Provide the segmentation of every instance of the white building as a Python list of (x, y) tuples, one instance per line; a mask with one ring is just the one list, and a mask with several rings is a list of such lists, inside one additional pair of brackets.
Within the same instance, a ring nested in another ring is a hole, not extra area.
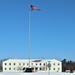
[[(31, 59), (30, 62), (30, 67), (34, 68), (35, 71), (49, 71), (50, 69), (50, 72), (62, 72), (62, 62), (54, 59), (50, 60), (37, 60)], [(25, 59), (27, 60), (17, 59), (9, 59), (3, 62), (3, 72), (11, 72), (9, 71), (14, 72), (22, 71), (23, 68), (25, 67), (25, 68), (29, 67), (29, 60)], [(50, 61), (51, 66), (52, 67), (48, 68), (48, 65)]]

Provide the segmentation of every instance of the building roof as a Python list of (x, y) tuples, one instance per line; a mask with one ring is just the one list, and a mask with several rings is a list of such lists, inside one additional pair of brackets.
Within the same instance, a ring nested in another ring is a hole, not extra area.
[[(56, 61), (61, 62), (59, 60), (53, 59), (43, 59), (45, 60), (41, 59), (30, 59), (31, 62), (43, 62), (52, 61)], [(28, 59), (9, 59), (3, 62), (9, 62), (7, 61), (11, 62), (15, 61), (16, 62), (28, 62), (30, 60)]]

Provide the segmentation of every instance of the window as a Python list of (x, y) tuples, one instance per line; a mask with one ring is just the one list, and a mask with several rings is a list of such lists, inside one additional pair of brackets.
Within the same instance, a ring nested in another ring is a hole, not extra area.
[(11, 65), (11, 63), (8, 64)]
[(36, 64), (37, 66), (37, 63)]
[(37, 66), (35, 69), (38, 70)]
[(60, 70), (60, 68), (57, 69)]
[(48, 69), (51, 70), (51, 68)]
[(59, 62), (58, 65), (60, 65)]
[(55, 70), (55, 68), (52, 69)]
[(15, 71), (15, 68), (14, 69)]
[(45, 64), (46, 63), (42, 64), (45, 65)]
[(7, 68), (4, 69), (7, 70)]
[(21, 63), (18, 64), (21, 65)]
[(33, 63), (30, 64), (33, 65)]
[(15, 62), (14, 65), (16, 65)]
[(40, 64), (41, 66), (41, 63)]
[(27, 65), (29, 65), (28, 62)]
[(11, 68), (8, 69), (11, 70)]
[(55, 64), (56, 63), (52, 64), (55, 65)]
[(4, 64), (7, 65), (7, 63)]
[(41, 71), (41, 68), (40, 69)]
[(25, 63), (22, 64), (25, 65)]

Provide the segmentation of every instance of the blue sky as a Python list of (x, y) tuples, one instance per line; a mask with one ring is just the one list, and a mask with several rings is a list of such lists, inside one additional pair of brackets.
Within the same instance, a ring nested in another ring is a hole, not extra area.
[(53, 58), (61, 60), (65, 58), (75, 60), (75, 0), (0, 0), (0, 59), (7, 58), (28, 58), (28, 24), (29, 16), (28, 18), (29, 10), (29, 3), (35, 6), (36, 6), (42, 10), (40, 11), (31, 11), (30, 14), (30, 55), (31, 53), (30, 57), (33, 58), (40, 58), (42, 59), (43, 57), (49, 59), (53, 59)]

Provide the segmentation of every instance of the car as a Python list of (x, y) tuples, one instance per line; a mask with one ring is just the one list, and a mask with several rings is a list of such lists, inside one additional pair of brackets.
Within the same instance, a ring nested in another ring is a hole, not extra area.
[(33, 68), (26, 68), (24, 72), (33, 72)]

